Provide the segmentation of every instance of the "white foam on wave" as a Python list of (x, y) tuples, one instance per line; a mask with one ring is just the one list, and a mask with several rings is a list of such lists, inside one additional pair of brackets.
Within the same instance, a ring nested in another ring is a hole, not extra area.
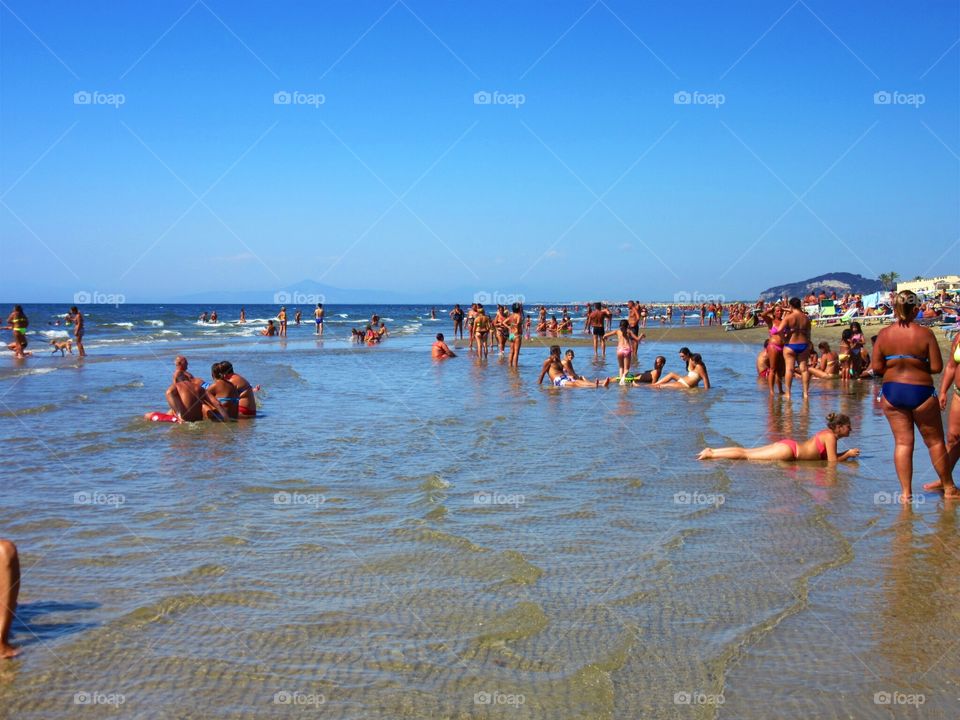
[(102, 323), (106, 326), (110, 326), (121, 327), (131, 329), (135, 326), (133, 322), (115, 322), (111, 323)]
[(148, 319), (143, 321), (147, 325), (158, 327), (163, 327), (165, 324), (163, 320), (155, 319)]
[(64, 330), (44, 330), (37, 333), (37, 334), (43, 337), (48, 339), (52, 339), (57, 338), (57, 339), (66, 338), (70, 338), (68, 331)]

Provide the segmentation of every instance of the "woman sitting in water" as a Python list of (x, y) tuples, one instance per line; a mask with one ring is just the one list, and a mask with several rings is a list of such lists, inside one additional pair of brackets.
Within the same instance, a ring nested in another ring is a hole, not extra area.
[(238, 407), (240, 395), (236, 386), (224, 377), (222, 363), (218, 362), (211, 365), (211, 373), (212, 379), (205, 391), (220, 406), (220, 413), (223, 419), (237, 420), (239, 413)]
[(229, 361), (222, 361), (219, 363), (221, 376), (235, 386), (239, 394), (238, 413), (239, 417), (254, 417), (257, 413), (257, 405), (254, 393), (260, 391), (260, 385), (253, 387), (246, 379), (235, 372), (232, 365)]
[(696, 387), (702, 378), (704, 385), (704, 389), (710, 389), (710, 383), (707, 370), (700, 354), (692, 354), (688, 348), (684, 347), (679, 351), (680, 358), (687, 364), (687, 373), (683, 375), (670, 372), (651, 386), (656, 388), (679, 389), (690, 389)]
[(860, 454), (859, 449), (853, 448), (838, 454), (838, 439), (848, 437), (852, 431), (849, 416), (842, 414), (832, 413), (827, 416), (827, 428), (820, 431), (810, 438), (800, 443), (792, 439), (784, 439), (768, 445), (753, 448), (731, 447), (712, 449), (707, 447), (698, 455), (698, 459), (728, 459), (766, 461), (808, 461), (825, 460), (832, 463), (855, 458)]

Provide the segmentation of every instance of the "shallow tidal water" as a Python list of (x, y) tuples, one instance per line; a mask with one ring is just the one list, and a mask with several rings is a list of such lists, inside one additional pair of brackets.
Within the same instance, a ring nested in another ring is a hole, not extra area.
[[(4, 450), (0, 535), (17, 541), (24, 569), (15, 641), (24, 646), (22, 658), (0, 665), (0, 716), (15, 718), (232, 718), (320, 716), (330, 718), (958, 718), (960, 549), (956, 513), (931, 494), (906, 509), (885, 501), (899, 489), (892, 468), (892, 440), (869, 383), (816, 384), (810, 401), (770, 402), (753, 375), (754, 348), (734, 342), (697, 346), (717, 387), (706, 393), (646, 389), (556, 390), (535, 385), (544, 350), (524, 349), (518, 373), (494, 356), (482, 364), (465, 354), (444, 364), (430, 361), (428, 327), (368, 349), (331, 337), (319, 345), (300, 328), (287, 343), (241, 338), (100, 349), (85, 360), (39, 357), (0, 369), (0, 434)], [(174, 355), (184, 350), (197, 374), (225, 357), (250, 381), (263, 384), (261, 419), (239, 423), (180, 427), (143, 422), (143, 411), (161, 409)], [(853, 417), (854, 433), (840, 447), (861, 447), (860, 463), (787, 465), (696, 461), (701, 447), (810, 437), (836, 409)], [(617, 372), (613, 349), (604, 365), (592, 365), (587, 348), (577, 348), (577, 370), (591, 377)], [(662, 353), (677, 370), (676, 348), (644, 344), (641, 365)], [(917, 449), (915, 486), (934, 477), (923, 449)]]

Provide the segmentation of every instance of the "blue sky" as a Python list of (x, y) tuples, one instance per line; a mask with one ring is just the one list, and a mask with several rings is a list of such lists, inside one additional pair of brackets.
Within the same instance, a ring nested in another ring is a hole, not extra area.
[[(800, 1), (644, 3), (618, 1), (459, 3), (418, 0), (262, 4), (213, 0), (136, 3), (3, 0), (0, 10), (0, 279), (5, 301), (68, 300), (77, 290), (123, 293), (131, 300), (167, 300), (202, 291), (290, 288), (305, 278), (345, 288), (376, 288), (459, 300), (463, 291), (524, 292), (542, 297), (668, 298), (681, 291), (748, 297), (769, 286), (840, 269), (871, 276), (894, 269), (903, 276), (956, 272), (960, 266), (960, 13), (957, 2), (847, 3)], [(501, 93), (493, 103), (475, 104), (477, 92)], [(278, 92), (291, 93), (291, 104), (274, 103)]]

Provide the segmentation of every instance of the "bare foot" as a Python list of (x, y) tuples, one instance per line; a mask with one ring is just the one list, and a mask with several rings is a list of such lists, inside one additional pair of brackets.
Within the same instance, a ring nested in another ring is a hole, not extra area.
[(610, 382), (611, 382), (609, 377), (608, 377), (603, 381), (602, 386), (605, 388), (609, 386)]
[(955, 485), (951, 485), (944, 489), (944, 495), (945, 499), (956, 500), (960, 500), (960, 490)]
[(930, 482), (923, 485), (923, 490), (928, 491), (935, 491), (942, 490), (943, 488), (942, 482), (938, 480), (939, 481)]
[(3, 642), (0, 646), (0, 659), (9, 659), (14, 657), (20, 654), (21, 649), (10, 645)]
[(899, 493), (899, 503), (906, 505), (910, 505), (913, 499), (913, 495), (906, 493)]
[(709, 459), (713, 457), (713, 452), (711, 448), (706, 448), (698, 455), (698, 459), (702, 460), (705, 459)]

